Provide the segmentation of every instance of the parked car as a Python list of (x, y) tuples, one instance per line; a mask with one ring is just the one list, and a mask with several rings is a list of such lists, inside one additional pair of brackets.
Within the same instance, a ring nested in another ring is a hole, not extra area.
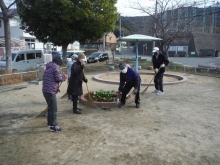
[(107, 52), (95, 52), (93, 53), (88, 57), (87, 62), (88, 63), (102, 62), (103, 61), (109, 60), (109, 57)]
[[(41, 65), (44, 65), (44, 57), (42, 51), (43, 50), (13, 50), (12, 53), (12, 70), (15, 71), (23, 71), (33, 68), (31, 69), (37, 68)], [(6, 55), (5, 53), (0, 62), (0, 68), (6, 68)]]
[[(66, 53), (67, 60), (70, 61), (71, 60), (71, 56), (74, 54), (78, 55), (78, 54), (82, 52), (82, 53), (86, 53), (85, 52), (84, 50), (68, 50)], [(85, 55), (85, 63), (87, 63), (87, 58)]]
[(52, 58), (59, 57), (62, 59), (62, 51), (52, 51), (51, 54), (52, 54)]

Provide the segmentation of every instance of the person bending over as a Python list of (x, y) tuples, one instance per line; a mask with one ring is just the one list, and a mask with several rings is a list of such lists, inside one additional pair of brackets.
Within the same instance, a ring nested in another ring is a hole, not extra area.
[(126, 101), (126, 95), (128, 94), (132, 87), (134, 87), (133, 93), (135, 94), (135, 100), (136, 108), (139, 108), (140, 106), (140, 89), (141, 79), (139, 75), (133, 68), (129, 67), (130, 66), (123, 62), (119, 64), (119, 69), (121, 70), (120, 75), (120, 82), (118, 90), (120, 90), (117, 92), (121, 93), (121, 99), (119, 104), (119, 108), (120, 108), (125, 105)]

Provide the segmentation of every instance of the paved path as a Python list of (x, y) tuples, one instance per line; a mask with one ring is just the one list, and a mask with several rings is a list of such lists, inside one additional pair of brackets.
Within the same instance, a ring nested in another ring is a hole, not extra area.
[[(220, 67), (220, 57), (169, 57), (169, 60), (173, 62), (177, 62), (182, 64), (184, 65), (188, 65), (193, 67), (197, 67), (199, 65), (211, 66)], [(123, 51), (122, 49), (121, 55), (116, 54), (116, 57), (135, 58), (135, 53), (131, 51), (133, 50), (131, 49), (124, 49)], [(151, 56), (149, 55), (140, 55), (140, 57), (145, 58), (150, 60), (151, 58)]]
[(3, 92), (5, 92), (11, 90), (16, 90), (24, 88), (27, 88), (29, 86), (36, 85), (34, 83), (24, 82), (21, 83), (8, 85), (2, 86), (0, 86), (0, 93)]

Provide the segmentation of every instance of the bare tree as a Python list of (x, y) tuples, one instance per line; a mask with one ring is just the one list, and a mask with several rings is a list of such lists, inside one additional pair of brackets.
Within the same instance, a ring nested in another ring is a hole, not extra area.
[(10, 8), (18, 2), (18, 0), (14, 0), (14, 2), (13, 2), (7, 7), (4, 1), (2, 0), (0, 0), (0, 7), (2, 11), (2, 15), (3, 14), (0, 18), (1, 19), (3, 20), (4, 26), (4, 34), (5, 42), (6, 58), (6, 69), (8, 72), (12, 72), (12, 62), (11, 45), (11, 39), (10, 24), (10, 20), (14, 15), (15, 17), (16, 12), (17, 11)]
[(191, 36), (191, 31), (196, 30), (195, 25), (196, 21), (195, 20), (196, 17), (204, 15), (204, 14), (203, 10), (199, 11), (199, 10), (196, 11), (197, 6), (203, 5), (202, 4), (202, 2), (190, 2), (186, 3), (181, 1), (182, 0), (155, 0), (152, 6), (144, 6), (147, 4), (142, 2), (144, 0), (134, 1), (133, 2), (130, 0), (130, 7), (134, 9), (139, 10), (148, 15), (149, 16), (145, 16), (148, 17), (147, 24), (146, 26), (148, 30), (148, 35), (154, 35), (154, 36), (162, 39), (161, 41), (157, 41), (159, 46), (160, 50), (162, 50), (163, 54), (168, 57), (167, 53), (169, 49), (171, 43), (175, 40), (182, 40), (186, 39), (188, 40)]

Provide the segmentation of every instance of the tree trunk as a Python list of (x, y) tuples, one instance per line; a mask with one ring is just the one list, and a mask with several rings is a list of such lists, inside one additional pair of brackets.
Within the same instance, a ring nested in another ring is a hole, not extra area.
[(4, 21), (4, 32), (5, 42), (6, 58), (6, 68), (9, 73), (13, 72), (12, 71), (12, 60), (11, 45), (11, 40), (10, 25), (9, 18), (5, 18)]
[[(9, 73), (13, 72), (12, 71), (12, 62), (11, 45), (11, 40), (10, 23), (9, 10), (6, 6), (3, 0), (0, 0), (0, 7), (2, 11), (3, 15), (3, 19), (2, 17), (4, 24), (4, 34), (5, 42), (6, 58), (6, 68)], [(15, 2), (16, 1), (12, 2), (15, 3)]]
[(67, 62), (67, 58), (66, 53), (67, 51), (67, 47), (69, 43), (65, 44), (67, 43), (63, 44), (62, 45), (62, 55), (63, 61), (66, 65)]

